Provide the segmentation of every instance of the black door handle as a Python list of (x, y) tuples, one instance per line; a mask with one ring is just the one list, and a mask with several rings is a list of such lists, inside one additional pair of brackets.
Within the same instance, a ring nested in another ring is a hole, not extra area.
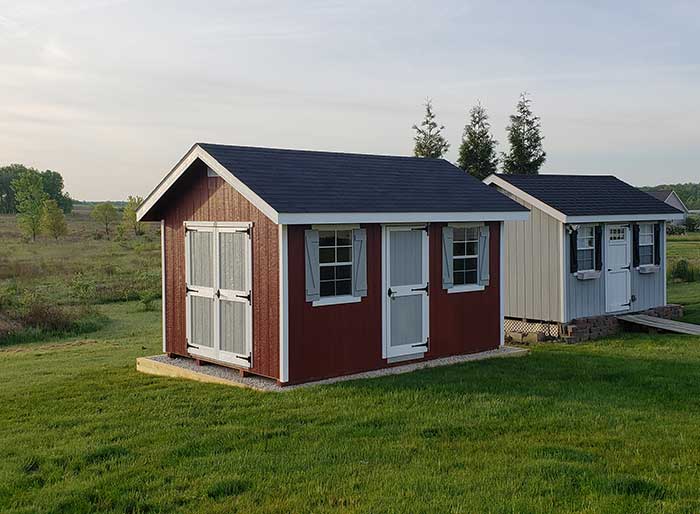
[(393, 298), (394, 292), (390, 287), (387, 292), (387, 295), (391, 298)]

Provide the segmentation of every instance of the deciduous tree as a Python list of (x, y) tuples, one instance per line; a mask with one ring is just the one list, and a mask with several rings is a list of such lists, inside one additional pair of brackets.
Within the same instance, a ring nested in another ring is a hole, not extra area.
[(56, 239), (67, 234), (67, 226), (65, 216), (57, 201), (51, 198), (50, 198), (44, 201), (41, 223), (41, 227), (44, 233)]
[(110, 203), (107, 202), (96, 205), (91, 212), (91, 217), (96, 221), (104, 225), (106, 238), (109, 238), (110, 234), (110, 225), (114, 223), (118, 220), (118, 213), (114, 206)]
[(137, 220), (137, 209), (144, 199), (138, 196), (129, 196), (126, 204), (123, 210), (122, 219), (122, 225), (126, 230), (130, 230), (134, 232), (134, 235), (139, 235), (143, 234), (143, 224)]
[(20, 174), (12, 183), (12, 187), (15, 197), (18, 224), (21, 230), (34, 241), (40, 230), (44, 201), (48, 198), (42, 187), (41, 177), (35, 172), (27, 171)]

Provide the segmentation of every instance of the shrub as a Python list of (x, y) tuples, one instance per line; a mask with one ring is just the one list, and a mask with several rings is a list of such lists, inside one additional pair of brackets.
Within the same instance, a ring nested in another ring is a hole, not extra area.
[(158, 299), (160, 295), (151, 291), (144, 291), (140, 293), (139, 292), (140, 302), (142, 306), (145, 311), (151, 311), (155, 310), (154, 302)]
[(23, 298), (19, 321), (25, 326), (53, 332), (58, 331), (65, 331), (70, 329), (76, 320), (75, 315), (69, 311), (35, 294), (28, 294)]
[(671, 271), (671, 277), (678, 280), (686, 282), (693, 282), (697, 280), (700, 276), (700, 272), (693, 267), (687, 260), (681, 259), (674, 264)]
[(700, 218), (696, 217), (692, 215), (688, 215), (685, 221), (685, 229), (689, 232), (697, 232), (700, 227)]
[(92, 278), (81, 272), (77, 272), (74, 276), (69, 286), (72, 292), (78, 299), (82, 303), (90, 303), (94, 301), (96, 294), (96, 286), (95, 282)]
[(686, 226), (682, 224), (674, 224), (670, 223), (668, 224), (667, 225), (667, 234), (672, 235), (682, 235), (686, 233)]

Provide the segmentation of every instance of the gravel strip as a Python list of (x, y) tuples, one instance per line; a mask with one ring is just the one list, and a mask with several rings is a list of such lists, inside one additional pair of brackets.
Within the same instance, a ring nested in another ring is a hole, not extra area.
[(241, 377), (237, 370), (214, 364), (208, 364), (197, 365), (194, 359), (179, 357), (170, 358), (166, 355), (159, 355), (147, 358), (151, 360), (172, 365), (191, 370), (195, 372), (217, 377), (261, 391), (271, 391), (282, 392), (304, 387), (328, 384), (359, 379), (365, 379), (411, 372), (420, 369), (451, 365), (464, 362), (481, 360), (490, 358), (518, 356), (526, 354), (528, 350), (520, 348), (506, 346), (502, 348), (474, 354), (460, 355), (413, 363), (327, 379), (296, 385), (291, 385), (283, 387), (279, 386), (275, 380), (256, 376)]

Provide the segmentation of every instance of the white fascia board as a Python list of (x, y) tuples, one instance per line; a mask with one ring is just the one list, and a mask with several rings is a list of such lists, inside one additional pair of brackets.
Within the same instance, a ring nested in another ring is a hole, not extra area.
[(415, 223), (438, 222), (473, 222), (496, 221), (526, 221), (530, 213), (526, 211), (507, 211), (505, 212), (380, 212), (356, 213), (279, 213), (277, 222), (281, 224), (297, 225), (302, 224), (340, 224), (363, 223)]
[(563, 213), (527, 193), (494, 174), (492, 174), (483, 180), (484, 184), (489, 185), (493, 184), (499, 187), (551, 216), (561, 222), (566, 222), (566, 215)]
[(670, 192), (672, 193), (667, 197), (667, 201), (669, 197), (674, 196), (683, 207), (684, 213), (688, 214), (689, 210), (682, 200), (677, 194), (675, 191)]
[(224, 180), (275, 223), (278, 223), (278, 213), (274, 209), (223, 166), (207, 152), (198, 145), (194, 145), (190, 150), (162, 180), (146, 198), (137, 211), (137, 219), (140, 221), (156, 203), (188, 168), (198, 157), (212, 170)]
[(649, 221), (660, 221), (679, 220), (683, 219), (683, 214), (679, 212), (676, 214), (671, 214), (667, 213), (663, 214), (624, 215), (606, 215), (584, 216), (567, 216), (564, 223), (589, 223), (626, 222)]

